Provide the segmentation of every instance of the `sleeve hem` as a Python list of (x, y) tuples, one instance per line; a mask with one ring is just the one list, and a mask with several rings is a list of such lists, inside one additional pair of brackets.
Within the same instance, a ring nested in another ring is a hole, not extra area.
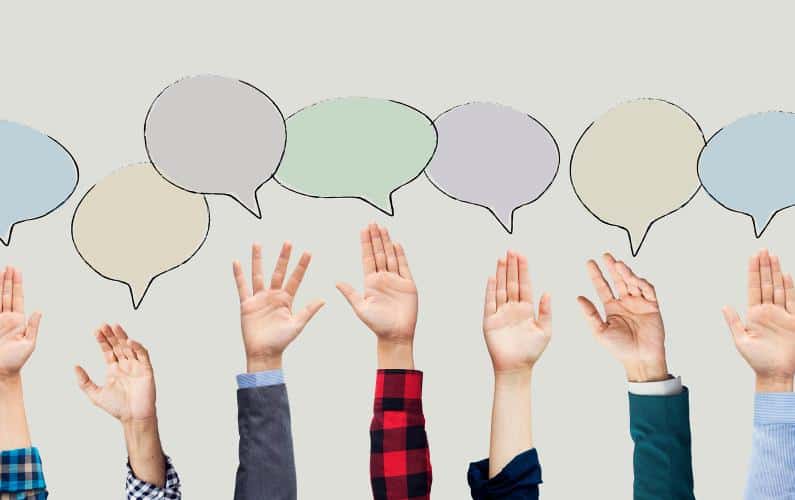
[(755, 393), (754, 418), (754, 424), (759, 425), (790, 424), (795, 424), (795, 393)]

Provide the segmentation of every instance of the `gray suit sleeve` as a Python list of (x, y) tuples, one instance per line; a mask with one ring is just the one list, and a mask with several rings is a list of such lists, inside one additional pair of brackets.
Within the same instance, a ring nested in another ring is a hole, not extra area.
[(237, 392), (238, 405), (239, 447), (239, 464), (236, 476), (234, 500), (296, 500), (297, 492), (289, 403), (285, 384), (242, 389)]

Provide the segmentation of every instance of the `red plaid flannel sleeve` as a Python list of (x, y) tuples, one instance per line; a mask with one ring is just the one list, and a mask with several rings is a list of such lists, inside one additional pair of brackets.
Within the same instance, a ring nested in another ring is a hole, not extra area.
[(374, 410), (370, 431), (371, 439), (371, 484), (375, 500), (384, 500), (429, 499), (432, 479), (432, 471), (422, 405), (422, 372), (413, 370), (396, 370), (378, 370), (377, 377)]

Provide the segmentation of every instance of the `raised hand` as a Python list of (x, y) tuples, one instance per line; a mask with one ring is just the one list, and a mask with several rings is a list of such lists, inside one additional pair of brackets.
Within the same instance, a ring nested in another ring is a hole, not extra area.
[(587, 264), (588, 273), (605, 311), (604, 320), (591, 300), (581, 296), (577, 299), (596, 338), (624, 366), (629, 382), (643, 382), (663, 380), (669, 377), (666, 359), (664, 327), (655, 290), (652, 284), (636, 275), (625, 263), (616, 260), (607, 252), (603, 257), (604, 264), (610, 274), (616, 295), (610, 287), (601, 270), (595, 261), (589, 260)]
[[(337, 287), (351, 305), (357, 316), (377, 335), (379, 342), (379, 358), (386, 361), (381, 354), (388, 354), (388, 351), (400, 351), (400, 363), (402, 368), (413, 368), (413, 360), (408, 359), (412, 353), (418, 306), (417, 289), (411, 274), (403, 247), (397, 243), (392, 243), (387, 229), (371, 223), (367, 228), (361, 231), (362, 262), (364, 274), (364, 293), (358, 293), (349, 283), (338, 283)], [(389, 367), (382, 363), (378, 363), (384, 368)]]
[(6, 267), (0, 277), (0, 377), (9, 377), (18, 375), (22, 367), (31, 355), (35, 347), (41, 316), (38, 312), (32, 314), (30, 318), (26, 320), (24, 309), (24, 298), (22, 276), (21, 272), (12, 267)]
[(94, 333), (103, 355), (106, 365), (106, 374), (105, 385), (99, 386), (93, 382), (81, 365), (75, 368), (79, 386), (91, 401), (95, 405), (125, 424), (156, 419), (155, 403), (156, 395), (154, 375), (148, 352), (140, 343), (130, 340), (121, 325), (112, 326), (105, 324)]
[(750, 258), (748, 274), (748, 307), (745, 324), (740, 318), (737, 312), (729, 306), (723, 308), (724, 317), (731, 330), (737, 349), (757, 375), (756, 386), (758, 392), (792, 392), (795, 373), (795, 286), (791, 275), (782, 273), (780, 259), (776, 256), (770, 255), (767, 250), (763, 250)]
[(543, 352), (549, 342), (551, 335), (551, 307), (549, 294), (545, 294), (541, 297), (536, 315), (528, 269), (527, 259), (522, 255), (509, 251), (505, 259), (498, 259), (496, 275), (488, 278), (483, 319), (483, 331), (495, 373), (507, 373), (524, 370), (530, 370)]
[(311, 254), (304, 252), (285, 285), (284, 281), (292, 248), (290, 242), (284, 242), (269, 286), (266, 288), (262, 267), (261, 246), (257, 244), (252, 245), (251, 267), (252, 291), (248, 288), (241, 264), (236, 260), (233, 265), (234, 276), (237, 286), (240, 302), (241, 326), (247, 359), (247, 369), (249, 373), (281, 368), (283, 352), (324, 304), (323, 300), (315, 300), (296, 313), (292, 311), (294, 299), (311, 259)]

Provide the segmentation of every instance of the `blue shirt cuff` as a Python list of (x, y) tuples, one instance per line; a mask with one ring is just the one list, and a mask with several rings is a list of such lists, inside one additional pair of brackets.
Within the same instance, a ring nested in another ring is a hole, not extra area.
[(499, 498), (538, 498), (539, 484), (542, 483), (540, 466), (536, 449), (532, 448), (521, 453), (512, 459), (497, 475), (490, 479), (488, 478), (489, 460), (485, 459), (469, 465), (468, 478), (472, 498), (476, 500), (485, 500)]
[(795, 424), (795, 393), (755, 393), (754, 423), (757, 425), (784, 424)]
[(271, 370), (252, 373), (246, 373), (237, 375), (237, 380), (238, 388), (242, 389), (284, 384), (284, 377), (283, 372), (280, 368), (275, 370)]

